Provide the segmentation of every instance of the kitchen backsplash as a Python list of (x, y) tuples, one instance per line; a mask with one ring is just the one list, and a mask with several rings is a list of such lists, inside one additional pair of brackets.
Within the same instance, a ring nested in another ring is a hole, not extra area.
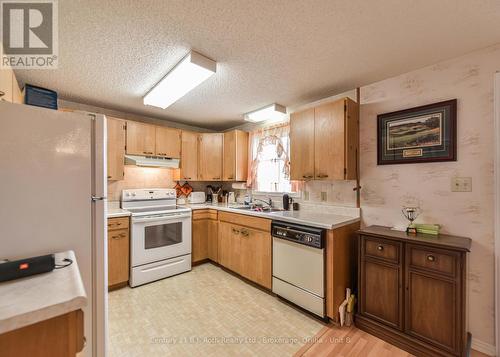
[(149, 168), (126, 165), (124, 168), (124, 180), (118, 181), (108, 181), (108, 201), (116, 201), (120, 200), (121, 191), (124, 189), (147, 188), (173, 188), (175, 184), (174, 178), (175, 170), (164, 168)]
[[(118, 181), (108, 181), (108, 201), (119, 201), (122, 189), (153, 188), (173, 188), (176, 183), (176, 176), (177, 170), (166, 168), (149, 168), (127, 165), (124, 167), (125, 171), (124, 180)], [(194, 191), (201, 191), (206, 192), (206, 185), (222, 186), (223, 190), (231, 191), (231, 183), (211, 182), (189, 182)], [(179, 181), (182, 185), (186, 181)]]

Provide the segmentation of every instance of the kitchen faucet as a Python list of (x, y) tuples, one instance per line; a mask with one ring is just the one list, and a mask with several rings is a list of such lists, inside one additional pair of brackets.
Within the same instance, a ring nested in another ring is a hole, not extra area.
[(268, 201), (262, 200), (263, 199), (253, 198), (252, 203), (256, 201), (258, 201), (266, 204), (270, 208), (272, 208), (273, 203), (271, 198), (268, 199)]

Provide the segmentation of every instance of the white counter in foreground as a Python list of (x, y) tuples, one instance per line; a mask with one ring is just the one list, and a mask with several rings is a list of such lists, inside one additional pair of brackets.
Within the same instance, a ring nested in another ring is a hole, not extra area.
[(73, 262), (70, 266), (50, 272), (10, 281), (0, 283), (0, 334), (14, 330), (45, 320), (80, 309), (87, 305), (87, 297), (73, 250), (55, 254), (56, 264), (68, 264), (62, 260), (69, 257)]

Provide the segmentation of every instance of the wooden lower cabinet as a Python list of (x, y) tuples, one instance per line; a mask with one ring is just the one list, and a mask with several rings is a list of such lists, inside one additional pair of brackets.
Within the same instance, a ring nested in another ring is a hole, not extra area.
[(241, 241), (239, 235), (238, 226), (225, 222), (219, 222), (218, 252), (219, 264), (237, 273), (241, 272), (240, 265)]
[(122, 217), (118, 218), (108, 218), (108, 288), (113, 289), (127, 285), (129, 279), (130, 267), (130, 244), (129, 217)]
[(470, 250), (470, 238), (442, 235), (437, 237), (420, 235), (407, 235), (403, 232), (396, 232), (384, 227), (372, 226), (359, 231), (358, 247), (359, 277), (358, 286), (359, 304), (355, 322), (357, 327), (400, 347), (418, 356), (466, 356), (467, 337), (465, 321), (466, 263), (466, 255)]
[(243, 227), (239, 227), (240, 245), (240, 268), (239, 273), (248, 279), (255, 282), (260, 285), (271, 289), (272, 285), (272, 266), (271, 247), (272, 243), (270, 233), (265, 231), (261, 231)]
[(11, 331), (5, 333), (0, 335), (0, 355), (3, 357), (17, 357), (21, 356), (40, 357), (65, 357), (74, 356), (83, 349), (85, 341), (84, 334), (84, 315), (82, 310), (76, 310), (71, 312), (46, 320)]
[(205, 210), (197, 210), (193, 211), (192, 222), (192, 263), (198, 263), (209, 259), (215, 262), (218, 262), (217, 253), (217, 210), (203, 209)]
[(208, 219), (207, 222), (207, 226), (208, 244), (207, 251), (208, 259), (218, 263), (218, 223), (217, 219)]
[[(218, 251), (219, 264), (252, 281), (268, 289), (272, 288), (272, 263), (271, 248), (272, 242), (270, 232), (270, 220), (224, 212), (220, 212), (219, 217)], [(241, 225), (245, 223), (249, 225)]]
[(196, 220), (193, 216), (192, 225), (192, 263), (196, 263), (208, 259), (208, 249), (207, 228), (207, 224), (206, 220)]

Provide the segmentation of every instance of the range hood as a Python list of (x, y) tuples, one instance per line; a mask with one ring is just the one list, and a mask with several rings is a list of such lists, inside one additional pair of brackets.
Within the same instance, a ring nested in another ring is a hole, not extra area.
[(175, 169), (179, 168), (179, 164), (180, 160), (178, 159), (168, 158), (153, 156), (145, 156), (129, 155), (125, 155), (125, 164), (130, 165), (134, 165), (144, 167), (156, 167), (171, 168)]

